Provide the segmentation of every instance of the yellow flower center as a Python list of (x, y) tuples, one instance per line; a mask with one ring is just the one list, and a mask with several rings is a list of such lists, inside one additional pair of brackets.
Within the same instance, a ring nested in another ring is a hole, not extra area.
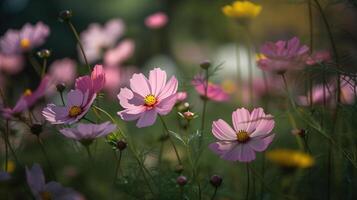
[(20, 44), (21, 48), (26, 49), (28, 49), (30, 47), (31, 43), (29, 39), (25, 38), (23, 38), (20, 42)]
[(44, 191), (40, 193), (41, 199), (44, 200), (51, 200), (52, 198), (52, 197), (51, 193), (47, 191)]
[(149, 95), (147, 95), (144, 99), (144, 101), (145, 105), (150, 107), (157, 103), (157, 100), (155, 96), (151, 94)]
[(237, 134), (236, 132), (237, 141), (241, 143), (243, 143), (247, 142), (250, 138), (247, 132), (243, 130), (240, 130)]
[(25, 96), (31, 96), (32, 95), (32, 91), (30, 89), (26, 89), (23, 94)]
[(75, 117), (81, 114), (82, 110), (81, 107), (77, 106), (72, 106), (69, 111), (69, 116), (71, 117)]

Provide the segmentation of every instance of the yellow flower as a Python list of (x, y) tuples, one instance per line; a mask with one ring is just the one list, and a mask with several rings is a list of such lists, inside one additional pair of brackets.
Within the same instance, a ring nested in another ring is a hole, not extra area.
[(274, 150), (267, 152), (267, 159), (274, 163), (275, 163), (283, 167), (296, 168), (308, 168), (314, 165), (315, 162), (313, 157), (308, 154), (298, 151), (286, 149), (276, 149), (278, 150)]
[(250, 19), (254, 18), (259, 15), (262, 9), (262, 6), (260, 5), (255, 4), (249, 1), (236, 1), (231, 4), (233, 5), (227, 5), (222, 8), (223, 13), (227, 16), (232, 18), (239, 19)]
[(15, 171), (16, 167), (15, 163), (13, 161), (9, 160), (8, 159), (7, 166), (7, 173), (13, 173)]

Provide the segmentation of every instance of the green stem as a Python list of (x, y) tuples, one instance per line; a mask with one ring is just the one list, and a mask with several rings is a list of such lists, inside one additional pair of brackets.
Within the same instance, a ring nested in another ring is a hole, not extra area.
[(42, 68), (41, 77), (43, 78), (46, 72), (47, 64), (47, 60), (45, 57), (43, 60), (43, 64)]
[(214, 200), (218, 189), (218, 187), (215, 187), (214, 193), (213, 194), (211, 198), (211, 200)]
[(86, 56), (82, 43), (81, 43), (79, 35), (77, 31), (74, 26), (70, 20), (66, 21), (68, 25), (73, 33), (77, 41), (77, 45), (78, 44), (80, 49), (85, 62), (88, 68), (88, 71), (91, 72), (91, 69)]
[(7, 142), (8, 149), (9, 147), (11, 153), (12, 153), (15, 160), (18, 165), (22, 165), (21, 164), (18, 159), (14, 150), (11, 145), (9, 138), (9, 120), (6, 120), (6, 129), (4, 137), (5, 141), (6, 144)]
[(246, 194), (245, 199), (248, 200), (249, 198), (250, 183), (250, 176), (249, 163), (246, 163), (246, 167), (247, 179), (247, 183)]
[(209, 73), (208, 69), (204, 70), (206, 71), (206, 78), (205, 91), (203, 99), (202, 97), (203, 101), (203, 104), (201, 120), (200, 135), (201, 133), (200, 137), (199, 142), (199, 147), (201, 147), (203, 138), (203, 134), (205, 125), (205, 121), (206, 109), (208, 99), (207, 95), (208, 91), (209, 77)]
[(41, 67), (37, 60), (36, 59), (32, 57), (31, 52), (30, 54), (29, 52), (27, 57), (32, 67), (33, 67), (37, 74), (41, 76)]
[(57, 180), (56, 175), (54, 171), (54, 169), (50, 161), (47, 153), (44, 146), (43, 142), (39, 136), (37, 136), (37, 139), (40, 146), (42, 152), (47, 162), (50, 169), (52, 175), (55, 180)]
[(60, 96), (63, 106), (65, 106), (65, 100), (64, 102), (63, 92), (60, 92)]
[(89, 145), (84, 145), (88, 155), (89, 162), (92, 162), (93, 158), (91, 153)]
[(286, 92), (288, 96), (288, 98), (290, 102), (292, 107), (295, 108), (296, 108), (295, 102), (294, 101), (292, 97), (291, 96), (291, 95), (288, 85), (285, 75), (285, 73), (282, 73), (281, 75), (283, 80)]
[(170, 132), (164, 120), (160, 114), (159, 117), (163, 125), (169, 140), (175, 152), (177, 159), (178, 162), (181, 166), (182, 164), (182, 162), (180, 158), (179, 154), (175, 145), (172, 139), (171, 140)]

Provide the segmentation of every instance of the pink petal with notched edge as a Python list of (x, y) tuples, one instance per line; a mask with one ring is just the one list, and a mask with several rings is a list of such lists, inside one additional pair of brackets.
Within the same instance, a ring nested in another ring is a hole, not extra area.
[(176, 78), (173, 76), (166, 84), (165, 86), (159, 94), (157, 98), (158, 98), (159, 101), (166, 98), (171, 95), (176, 94), (178, 86), (178, 82)]
[(142, 96), (143, 97), (147, 96), (147, 95), (151, 94), (151, 89), (149, 83), (149, 82), (146, 77), (142, 74), (134, 74), (132, 78), (130, 80), (130, 88), (136, 93)]
[(265, 115), (264, 118), (265, 119), (262, 119), (256, 128), (254, 132), (250, 134), (250, 137), (258, 137), (262, 136), (267, 135), (271, 132), (275, 125), (275, 120), (274, 122), (273, 116), (269, 115)]
[(212, 127), (212, 132), (215, 137), (220, 140), (230, 140), (235, 141), (236, 139), (236, 133), (224, 120), (220, 119), (218, 120), (213, 122)]
[(253, 138), (248, 141), (247, 145), (251, 146), (250, 147), (256, 151), (260, 152), (265, 151), (274, 138), (275, 136), (275, 134), (272, 134), (268, 136), (263, 138)]
[(140, 128), (149, 126), (153, 125), (156, 120), (157, 116), (157, 112), (153, 109), (149, 110), (143, 113), (139, 119), (136, 125)]
[(157, 112), (161, 115), (165, 115), (169, 113), (172, 109), (176, 103), (176, 95), (172, 95), (162, 100), (157, 104), (155, 108)]
[(92, 85), (93, 93), (97, 93), (104, 88), (105, 84), (105, 73), (102, 65), (95, 65), (95, 66), (91, 74)]
[(251, 112), (248, 126), (246, 130), (249, 133), (253, 132), (257, 127), (262, 120), (264, 119), (265, 115), (265, 114), (262, 108), (256, 108)]
[(243, 130), (246, 131), (249, 124), (250, 116), (250, 114), (248, 110), (244, 108), (239, 108), (241, 109), (238, 109), (232, 113), (232, 119), (233, 125), (235, 129), (236, 132)]
[(161, 91), (162, 91), (166, 84), (166, 72), (158, 68), (154, 68), (156, 69), (151, 70), (149, 74), (149, 82), (151, 89), (151, 94), (155, 95), (153, 96), (158, 96)]

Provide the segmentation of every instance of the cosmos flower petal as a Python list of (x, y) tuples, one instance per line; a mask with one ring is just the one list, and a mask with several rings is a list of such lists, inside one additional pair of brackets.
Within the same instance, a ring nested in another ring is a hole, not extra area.
[(151, 92), (154, 96), (158, 96), (161, 91), (162, 91), (165, 86), (166, 82), (166, 72), (160, 69), (161, 68), (156, 68), (152, 70), (151, 70), (149, 74), (149, 83), (151, 87)]
[(161, 100), (166, 98), (171, 95), (176, 93), (177, 91), (178, 86), (178, 82), (176, 78), (176, 77), (173, 76), (166, 84), (164, 88), (162, 88), (162, 89), (158, 95), (158, 100)]
[(236, 140), (236, 133), (224, 120), (220, 119), (218, 120), (213, 122), (212, 127), (212, 132), (215, 137), (220, 140)]
[(30, 188), (33, 195), (36, 196), (39, 192), (43, 190), (45, 186), (45, 178), (42, 169), (39, 164), (34, 164), (30, 169), (26, 167), (26, 176), (27, 182)]
[(236, 131), (237, 132), (242, 130), (247, 131), (248, 126), (250, 123), (250, 114), (248, 110), (244, 108), (239, 108), (241, 109), (238, 109), (232, 113), (232, 119), (233, 125)]
[(265, 151), (274, 138), (275, 136), (275, 134), (272, 134), (268, 136), (263, 138), (252, 138), (249, 142), (248, 140), (248, 145), (253, 149), (256, 151), (260, 152)]
[(142, 96), (143, 97), (147, 96), (147, 95), (151, 94), (151, 89), (149, 83), (149, 82), (146, 77), (142, 74), (134, 74), (130, 80), (130, 88), (136, 93)]
[(68, 93), (67, 98), (67, 105), (69, 108), (73, 106), (81, 106), (83, 101), (84, 95), (83, 97), (83, 93), (79, 90), (72, 90)]
[(156, 120), (157, 116), (157, 112), (153, 109), (150, 110), (145, 112), (140, 116), (140, 117), (136, 125), (140, 128), (150, 126), (154, 124)]

